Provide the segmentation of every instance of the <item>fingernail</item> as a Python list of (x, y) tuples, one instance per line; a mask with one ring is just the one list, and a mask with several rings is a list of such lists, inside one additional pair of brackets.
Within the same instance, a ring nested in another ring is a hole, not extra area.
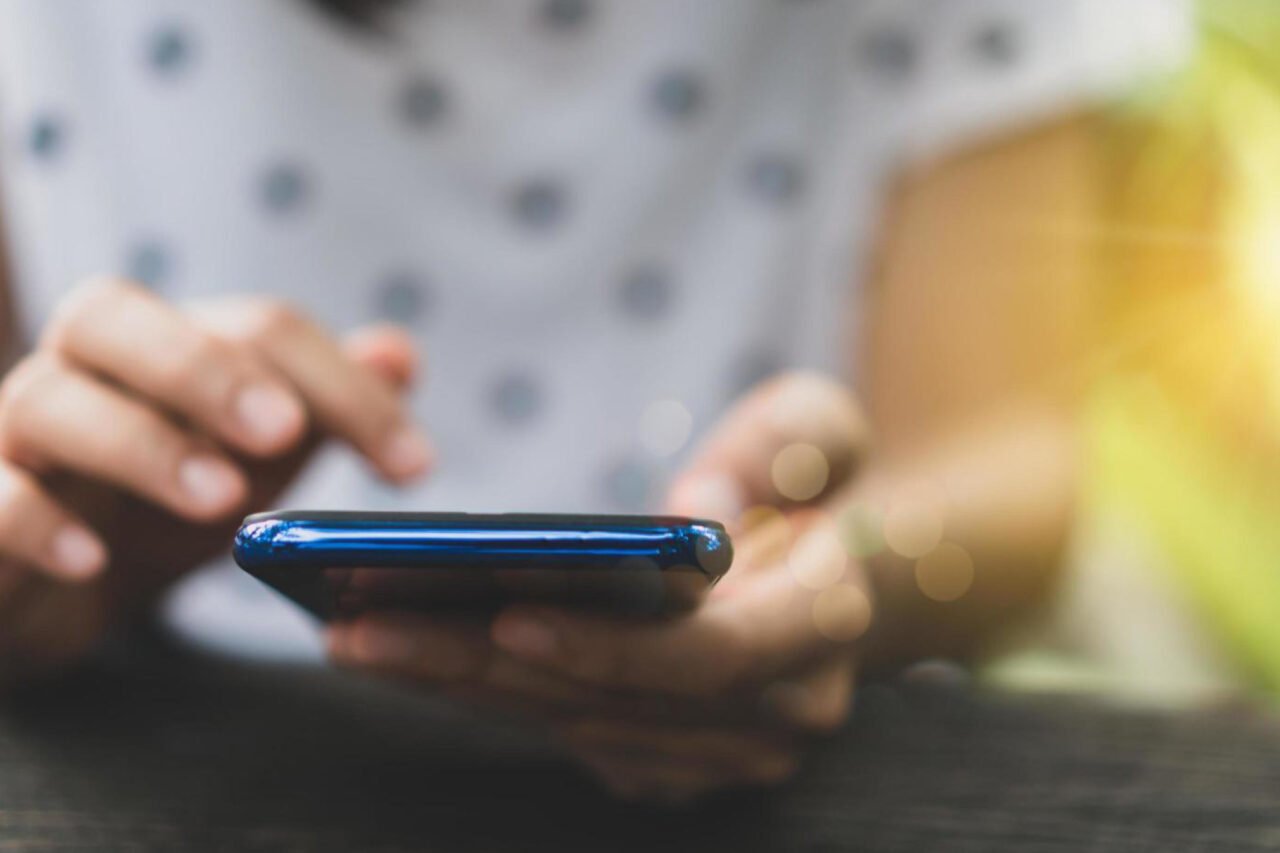
[(494, 643), (503, 650), (518, 657), (536, 660), (550, 660), (556, 655), (559, 645), (555, 632), (544, 622), (525, 616), (501, 617), (495, 624), (493, 634)]
[(238, 500), (243, 491), (243, 482), (238, 472), (223, 460), (210, 456), (192, 456), (182, 462), (179, 471), (180, 483), (185, 492), (203, 508), (215, 508), (229, 505)]
[(278, 443), (296, 435), (301, 426), (304, 416), (302, 409), (292, 395), (277, 387), (265, 384), (256, 384), (247, 387), (239, 393), (235, 401), (236, 414), (241, 422), (257, 440), (267, 443)]
[(682, 487), (677, 497), (678, 505), (683, 513), (725, 521), (735, 521), (745, 510), (745, 503), (740, 485), (731, 477), (724, 475), (715, 475), (692, 481)]
[(53, 553), (55, 562), (63, 575), (70, 579), (83, 579), (93, 576), (102, 570), (106, 561), (106, 550), (97, 538), (79, 527), (65, 527), (55, 535), (53, 542)]
[(382, 465), (396, 477), (408, 477), (424, 472), (432, 460), (432, 452), (428, 441), (420, 431), (411, 426), (405, 426), (393, 434), (387, 443), (381, 455)]

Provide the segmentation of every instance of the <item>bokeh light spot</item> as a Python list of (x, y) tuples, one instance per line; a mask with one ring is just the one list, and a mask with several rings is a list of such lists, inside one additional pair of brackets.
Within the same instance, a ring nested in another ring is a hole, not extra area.
[(882, 552), (886, 546), (883, 528), (884, 522), (883, 515), (877, 507), (861, 503), (853, 503), (843, 508), (838, 515), (837, 523), (842, 541), (846, 549), (851, 556), (862, 558), (873, 556)]
[(820, 449), (811, 444), (801, 442), (787, 445), (775, 456), (771, 468), (772, 482), (778, 493), (789, 500), (802, 501), (812, 499), (821, 493), (827, 484), (830, 473), (829, 463)]
[(920, 589), (927, 597), (940, 602), (951, 602), (960, 598), (971, 588), (974, 578), (974, 564), (966, 549), (952, 543), (942, 543), (916, 561), (915, 572), (916, 580)]
[(816, 629), (826, 638), (835, 642), (849, 642), (862, 636), (870, 625), (871, 609), (866, 595), (858, 588), (848, 584), (839, 584), (822, 591), (815, 597), (812, 607), (812, 616)]

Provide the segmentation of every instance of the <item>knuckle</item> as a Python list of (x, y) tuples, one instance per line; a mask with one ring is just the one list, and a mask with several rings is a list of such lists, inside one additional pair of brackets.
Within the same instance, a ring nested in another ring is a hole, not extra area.
[(250, 341), (261, 342), (295, 335), (305, 324), (305, 319), (299, 310), (286, 301), (265, 297), (253, 300), (248, 307), (246, 328), (246, 335)]
[(834, 378), (817, 371), (807, 370), (791, 371), (779, 379), (779, 384), (790, 398), (803, 401), (813, 413), (822, 416), (823, 420), (850, 429), (863, 429), (864, 420), (861, 407), (853, 393), (845, 384)]
[(17, 364), (6, 376), (0, 388), (0, 443), (6, 450), (25, 443), (32, 435), (33, 413), (40, 405), (39, 401), (49, 392), (56, 381), (58, 370), (52, 360), (38, 356), (30, 356)]
[[(121, 431), (117, 437), (119, 458), (131, 465), (136, 465), (140, 473), (149, 478), (159, 477), (161, 471), (166, 477), (180, 464), (180, 460), (187, 454), (187, 443), (180, 432), (149, 417), (140, 417), (133, 428)], [(154, 472), (147, 476), (147, 471)]]
[(844, 479), (865, 455), (870, 441), (870, 426), (856, 397), (845, 384), (820, 372), (803, 370), (790, 372), (777, 379), (774, 388), (773, 406), (775, 413), (772, 425), (779, 438), (792, 440), (801, 439), (815, 443), (826, 455), (835, 480)]
[(144, 292), (141, 286), (125, 280), (107, 276), (96, 276), (84, 280), (74, 286), (56, 305), (42, 341), (45, 346), (60, 350), (65, 349), (69, 341), (73, 340), (82, 324), (88, 322), (100, 322), (103, 312), (122, 301), (140, 297)]
[(192, 388), (195, 383), (217, 374), (220, 366), (226, 363), (229, 355), (228, 348), (210, 334), (192, 331), (182, 343), (164, 356), (155, 366), (158, 391), (166, 395), (180, 394)]
[(12, 530), (19, 517), (23, 515), (30, 498), (31, 485), (23, 476), (12, 470), (6, 468), (0, 471), (0, 531), (7, 533)]

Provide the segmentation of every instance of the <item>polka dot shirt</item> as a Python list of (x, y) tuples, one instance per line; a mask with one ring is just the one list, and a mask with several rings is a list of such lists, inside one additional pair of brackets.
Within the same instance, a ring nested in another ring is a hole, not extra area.
[[(883, 180), (905, 162), (1104, 97), (1173, 61), (1185, 40), (1185, 13), (1179, 0), (645, 0), (421, 0), (392, 6), (379, 35), (342, 26), (304, 2), (141, 0), (0, 0), (0, 187), (24, 330), (34, 336), (61, 294), (83, 276), (106, 271), (135, 279), (176, 301), (247, 291), (283, 296), (337, 331), (384, 319), (407, 326), (429, 354), (429, 379), (413, 403), (440, 447), (439, 471), (423, 485), (400, 491), (378, 485), (347, 453), (330, 452), (285, 500), (291, 506), (490, 510), (638, 511), (654, 507), (691, 445), (742, 389), (787, 366), (845, 370), (860, 258), (874, 225)], [(249, 580), (224, 567), (191, 580), (174, 603), (179, 620), (210, 636), (235, 635), (258, 647), (315, 648)]]

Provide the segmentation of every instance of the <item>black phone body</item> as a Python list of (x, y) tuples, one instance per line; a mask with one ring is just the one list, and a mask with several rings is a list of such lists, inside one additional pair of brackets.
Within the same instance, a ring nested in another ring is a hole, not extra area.
[(239, 566), (324, 620), (348, 618), (371, 610), (435, 610), (490, 609), (512, 601), (538, 601), (639, 614), (675, 612), (693, 607), (732, 564), (732, 546), (726, 530), (718, 522), (669, 516), (285, 511), (248, 516), (237, 533), (233, 554)]

